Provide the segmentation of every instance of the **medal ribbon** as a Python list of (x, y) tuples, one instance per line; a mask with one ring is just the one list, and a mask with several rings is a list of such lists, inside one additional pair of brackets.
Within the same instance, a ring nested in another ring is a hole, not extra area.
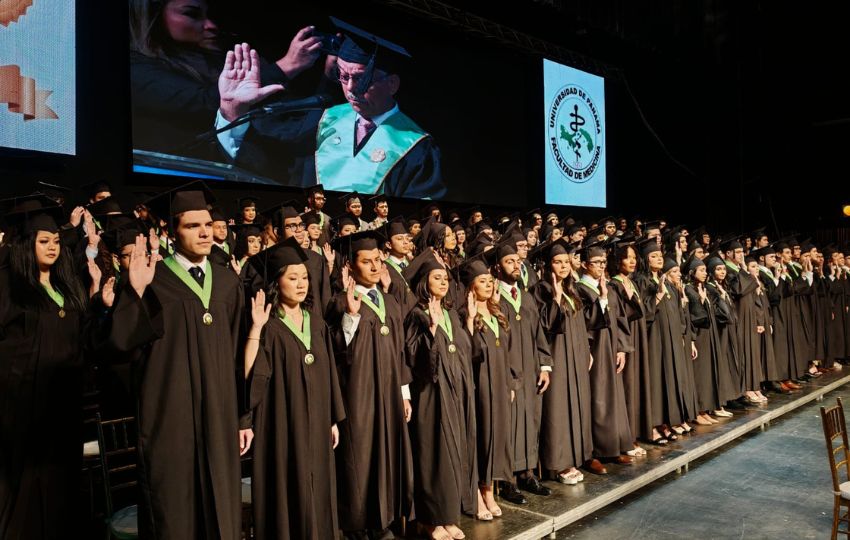
[(485, 323), (493, 332), (497, 340), (499, 339), (499, 325), (497, 320), (493, 317), (488, 314), (486, 318), (481, 313), (481, 318)]
[(505, 300), (514, 308), (515, 313), (519, 314), (521, 309), (521, 302), (522, 294), (521, 290), (517, 287), (517, 298), (518, 299), (514, 300), (509, 292), (504, 289), (505, 288), (500, 287), (500, 293)]
[(382, 295), (380, 291), (376, 289), (377, 295), (378, 295), (379, 305), (375, 305), (368, 296), (367, 294), (361, 294), (360, 299), (361, 297), (362, 302), (375, 312), (383, 326), (385, 323), (386, 313), (385, 306)]
[(40, 284), (52, 301), (54, 301), (58, 305), (60, 309), (64, 309), (64, 298), (60, 292), (52, 287), (48, 287), (43, 284)]
[(208, 259), (205, 264), (203, 289), (196, 281), (171, 255), (163, 260), (166, 266), (199, 298), (204, 308), (208, 311), (211, 296), (212, 286), (212, 277), (210, 264)]
[(295, 336), (304, 346), (309, 353), (311, 349), (310, 315), (308, 311), (301, 309), (302, 315), (303, 317), (302, 330), (297, 329), (294, 322), (282, 311), (278, 309), (278, 318)]

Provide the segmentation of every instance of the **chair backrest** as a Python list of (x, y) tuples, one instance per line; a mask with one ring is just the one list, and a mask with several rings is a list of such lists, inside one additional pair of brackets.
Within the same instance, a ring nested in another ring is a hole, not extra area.
[(835, 495), (840, 494), (839, 486), (840, 482), (840, 469), (844, 469), (843, 477), (845, 481), (850, 479), (850, 448), (841, 398), (837, 398), (837, 405), (829, 408), (822, 407), (820, 408), (826, 444), (833, 484), (833, 491)]
[[(137, 428), (135, 418), (129, 417), (103, 421), (98, 413), (97, 417), (98, 437), (100, 449), (100, 457), (107, 517), (111, 517), (114, 513), (113, 504), (113, 497), (116, 493), (124, 491), (134, 491), (138, 483), (136, 470), (137, 466)], [(127, 496), (134, 499), (135, 493), (131, 493)]]

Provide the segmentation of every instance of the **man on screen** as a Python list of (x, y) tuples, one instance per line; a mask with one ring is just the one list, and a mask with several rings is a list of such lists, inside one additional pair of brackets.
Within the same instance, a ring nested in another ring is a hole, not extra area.
[[(315, 123), (307, 122), (307, 132), (293, 138), (285, 129), (275, 130), (275, 126), (257, 122), (251, 125), (260, 131), (260, 140), (246, 135), (244, 144), (262, 143), (262, 138), (276, 138), (285, 144), (304, 139), (315, 141), (314, 152), (291, 174), (291, 181), (306, 186), (321, 182), (326, 189), (414, 198), (442, 198), (446, 190), (442, 182), (440, 168), (440, 153), (431, 136), (400, 110), (395, 98), (401, 84), (400, 73), (411, 57), (402, 47), (333, 18), (345, 37), (338, 51), (336, 76), (346, 102), (327, 109)], [(236, 140), (223, 141), (223, 146), (239, 163), (241, 139), (236, 131)], [(238, 104), (222, 102), (222, 112)], [(234, 120), (228, 114), (222, 114), (225, 120)], [(240, 95), (236, 99), (256, 100)]]

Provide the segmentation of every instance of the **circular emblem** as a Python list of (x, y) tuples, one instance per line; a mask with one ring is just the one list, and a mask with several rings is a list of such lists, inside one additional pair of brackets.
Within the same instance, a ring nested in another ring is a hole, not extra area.
[(451, 353), (455, 353), (457, 350), (456, 344), (452, 343), (448, 346), (448, 351)]
[(521, 321), (522, 317), (521, 314), (516, 314), (516, 316), (515, 317), (517, 321)]
[(599, 165), (601, 154), (601, 144), (604, 138), (598, 108), (590, 94), (577, 85), (570, 84), (559, 89), (548, 111), (548, 143), (549, 149), (559, 169), (566, 179), (575, 183), (584, 183), (592, 179)]
[(304, 358), (305, 364), (307, 365), (311, 365), (314, 363), (315, 359), (314, 355), (311, 353), (307, 353)]
[(66, 314), (66, 313), (63, 308), (58, 311), (58, 314), (59, 318), (65, 318)]
[(341, 137), (337, 136), (336, 136), (331, 139), (331, 143), (335, 145), (338, 145), (342, 143)]
[(204, 324), (208, 326), (212, 325), (213, 321), (213, 317), (212, 316), (209, 312), (205, 312), (202, 318), (203, 325)]
[(372, 151), (370, 158), (372, 162), (378, 163), (383, 161), (387, 158), (386, 153), (383, 149), (376, 149)]
[(380, 331), (381, 335), (385, 336), (389, 335), (390, 331), (390, 330), (387, 325), (382, 325), (380, 329)]

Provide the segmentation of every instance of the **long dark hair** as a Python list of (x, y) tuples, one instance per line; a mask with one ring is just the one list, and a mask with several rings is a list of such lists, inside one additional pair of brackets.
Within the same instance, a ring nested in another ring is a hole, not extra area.
[[(431, 295), (428, 289), (428, 278), (427, 276), (419, 281), (413, 291), (416, 297), (418, 306), (428, 312), (428, 305), (431, 299)], [(441, 304), (444, 308), (448, 310), (452, 308), (452, 303), (447, 294), (447, 296), (442, 299)], [(453, 280), (451, 272), (447, 272), (449, 283)]]
[(150, 58), (158, 59), (176, 70), (184, 73), (198, 81), (208, 83), (215, 81), (223, 65), (224, 54), (213, 51), (196, 50), (207, 57), (221, 55), (221, 65), (217, 73), (209, 72), (205, 69), (199, 70), (200, 65), (195, 65), (186, 58), (187, 49), (174, 42), (164, 25), (163, 12), (169, 0), (130, 0), (129, 5), (130, 31), (130, 50)]
[[(562, 280), (563, 292), (573, 301), (575, 308), (575, 313), (580, 312), (583, 306), (582, 302), (575, 286), (574, 272), (571, 269), (568, 273), (567, 277)], [(556, 301), (560, 306), (565, 307), (567, 303), (561, 298), (557, 298)], [(552, 274), (553, 279), (555, 279), (553, 270), (551, 264), (551, 259), (546, 269)], [(572, 254), (567, 256), (572, 257)], [(554, 293), (554, 287), (553, 289), (553, 295)]]
[[(272, 313), (276, 314), (281, 304), (282, 296), (279, 285), (279, 279), (286, 271), (289, 265), (286, 265), (281, 268), (269, 283), (266, 288), (266, 294), (272, 306)], [(308, 284), (308, 288), (307, 294), (303, 302), (301, 302), (301, 307), (309, 311), (313, 305), (313, 297), (311, 288)], [(307, 272), (308, 276), (308, 283), (310, 282), (310, 273), (308, 268)]]
[[(39, 281), (40, 273), (35, 253), (35, 244), (37, 232), (28, 232), (14, 237), (9, 244), (10, 284), (10, 295), (14, 304), (21, 307), (35, 309), (51, 305), (50, 300)], [(87, 299), (80, 279), (75, 272), (72, 258), (67, 247), (60, 245), (59, 255), (49, 271), (51, 286), (63, 295), (65, 302), (65, 309), (83, 312), (87, 307)]]

